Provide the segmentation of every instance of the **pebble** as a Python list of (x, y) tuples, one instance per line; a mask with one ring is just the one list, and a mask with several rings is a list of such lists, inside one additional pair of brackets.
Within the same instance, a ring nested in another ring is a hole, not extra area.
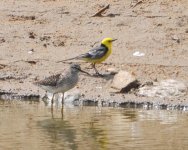
[(120, 90), (126, 87), (131, 83), (136, 81), (136, 80), (135, 76), (128, 72), (123, 70), (120, 70), (114, 77), (114, 79), (113, 79), (111, 87), (116, 89)]
[(108, 68), (106, 71), (113, 75), (113, 74), (117, 74), (118, 72), (116, 68)]

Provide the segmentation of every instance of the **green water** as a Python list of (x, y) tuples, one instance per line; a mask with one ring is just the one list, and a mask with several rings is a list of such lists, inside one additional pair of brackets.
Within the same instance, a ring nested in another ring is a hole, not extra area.
[(188, 149), (188, 112), (179, 111), (153, 110), (133, 109), (101, 107), (93, 107), (79, 106), (65, 105), (63, 109), (54, 107), (53, 114), (51, 111), (51, 107), (45, 106), (43, 102), (8, 101), (0, 101), (0, 150), (44, 150), (93, 150), (102, 149), (100, 150), (115, 149), (117, 150), (122, 149), (130, 150), (128, 149), (144, 149), (155, 150), (163, 149), (168, 150)]

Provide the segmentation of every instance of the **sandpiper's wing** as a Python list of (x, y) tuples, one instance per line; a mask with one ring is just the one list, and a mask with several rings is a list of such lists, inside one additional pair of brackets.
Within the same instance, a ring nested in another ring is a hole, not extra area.
[(94, 48), (88, 51), (88, 52), (77, 57), (77, 59), (87, 58), (92, 59), (97, 59), (101, 58), (107, 53), (108, 49), (106, 46), (102, 45), (98, 47), (96, 47)]
[(53, 75), (44, 79), (44, 80), (39, 81), (34, 84), (36, 84), (40, 86), (40, 85), (47, 86), (56, 86), (62, 74), (60, 72), (59, 74)]

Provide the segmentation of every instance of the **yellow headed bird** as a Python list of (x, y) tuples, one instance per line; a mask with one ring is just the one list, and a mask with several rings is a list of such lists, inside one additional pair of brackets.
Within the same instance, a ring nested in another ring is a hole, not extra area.
[(62, 62), (64, 61), (76, 59), (83, 60), (87, 62), (90, 62), (92, 65), (92, 69), (93, 67), (97, 75), (101, 75), (96, 68), (95, 65), (102, 62), (106, 60), (112, 52), (112, 42), (118, 39), (106, 38), (105, 37), (102, 41), (100, 46), (98, 47), (96, 47), (88, 51), (87, 53), (83, 54), (80, 55), (73, 58), (68, 59), (60, 61), (57, 62)]

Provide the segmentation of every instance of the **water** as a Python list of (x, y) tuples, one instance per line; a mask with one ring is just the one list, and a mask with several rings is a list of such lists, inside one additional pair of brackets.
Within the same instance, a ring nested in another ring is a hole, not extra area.
[(95, 150), (99, 149), (103, 150), (112, 149), (120, 150), (127, 149), (125, 150), (134, 149), (144, 149), (157, 150), (162, 149), (169, 150), (188, 149), (188, 112), (178, 111), (154, 110), (132, 109), (119, 108), (99, 107), (92, 107), (80, 106), (75, 107), (70, 105), (64, 106), (63, 113), (61, 113), (61, 108), (55, 108), (52, 115), (50, 107), (45, 106), (43, 102), (8, 101), (0, 101), (0, 150), (21, 150), (19, 149), (36, 150), (38, 149), (43, 150)]

